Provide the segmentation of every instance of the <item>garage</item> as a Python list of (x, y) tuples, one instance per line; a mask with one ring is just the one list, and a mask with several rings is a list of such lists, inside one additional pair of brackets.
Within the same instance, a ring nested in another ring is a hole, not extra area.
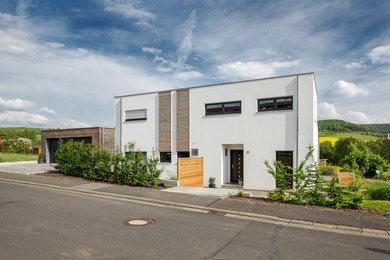
[(115, 129), (113, 128), (94, 127), (90, 128), (62, 129), (50, 130), (42, 130), (41, 135), (42, 155), (45, 162), (50, 163), (55, 163), (55, 153), (58, 148), (59, 140), (61, 139), (65, 142), (71, 139), (76, 142), (83, 142), (86, 144), (94, 144), (98, 147), (103, 147), (107, 150), (112, 153), (115, 151)]

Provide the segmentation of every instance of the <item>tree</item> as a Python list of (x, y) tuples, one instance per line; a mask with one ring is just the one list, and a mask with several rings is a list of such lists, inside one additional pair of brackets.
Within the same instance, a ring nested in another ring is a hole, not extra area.
[(328, 163), (334, 163), (334, 150), (335, 150), (332, 144), (332, 142), (328, 141), (326, 141), (320, 144), (320, 158), (323, 159), (328, 159)]

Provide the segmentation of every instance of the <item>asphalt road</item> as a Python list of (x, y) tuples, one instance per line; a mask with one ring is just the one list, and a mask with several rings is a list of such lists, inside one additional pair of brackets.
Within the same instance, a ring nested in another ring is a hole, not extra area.
[[(0, 182), (0, 259), (163, 259), (390, 259), (390, 240), (303, 229), (256, 222), (222, 216), (154, 206), (135, 203), (119, 199), (103, 198), (85, 194), (65, 192), (30, 186)], [(157, 223), (145, 226), (124, 226), (121, 221), (130, 218), (152, 218)]]

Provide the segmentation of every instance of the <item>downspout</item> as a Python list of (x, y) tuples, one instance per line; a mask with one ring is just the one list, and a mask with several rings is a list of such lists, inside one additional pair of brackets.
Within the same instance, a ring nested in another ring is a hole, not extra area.
[(299, 77), (297, 74), (296, 79), (296, 83), (297, 95), (296, 99), (297, 107), (297, 126), (296, 147), (296, 156), (295, 154), (296, 160), (296, 168), (298, 167), (299, 163), (298, 157), (299, 149), (299, 99), (298, 101), (299, 96), (299, 92), (298, 83)]
[(123, 115), (122, 102), (122, 97), (120, 97), (120, 130), (119, 145), (120, 152), (122, 152), (122, 131), (123, 117), (122, 113)]

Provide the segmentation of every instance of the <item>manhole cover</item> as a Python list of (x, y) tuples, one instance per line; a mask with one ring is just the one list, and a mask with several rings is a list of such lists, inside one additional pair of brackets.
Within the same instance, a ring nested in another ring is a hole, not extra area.
[(143, 226), (153, 224), (156, 222), (152, 219), (148, 218), (138, 218), (136, 219), (127, 219), (122, 221), (123, 224), (129, 226)]

